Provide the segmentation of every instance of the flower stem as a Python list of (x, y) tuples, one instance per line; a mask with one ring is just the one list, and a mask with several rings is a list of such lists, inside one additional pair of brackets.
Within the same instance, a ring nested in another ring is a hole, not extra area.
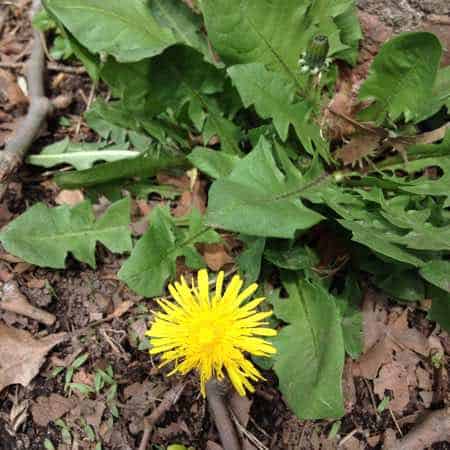
[(211, 378), (206, 384), (206, 396), (212, 416), (215, 422), (221, 441), (222, 446), (224, 450), (241, 450), (241, 445), (228, 408), (225, 402), (225, 398), (228, 390), (226, 385), (215, 378)]

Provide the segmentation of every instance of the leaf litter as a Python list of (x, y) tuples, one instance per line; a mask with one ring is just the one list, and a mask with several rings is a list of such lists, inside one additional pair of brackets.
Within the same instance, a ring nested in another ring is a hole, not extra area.
[[(400, 414), (407, 410), (408, 403), (414, 402), (414, 389), (418, 389), (420, 397), (430, 393), (433, 378), (428, 359), (429, 349), (422, 339), (428, 334), (410, 327), (405, 313), (397, 306), (393, 316), (382, 300), (381, 305), (365, 315), (367, 328), (370, 339), (366, 354), (378, 347), (375, 367), (365, 367), (364, 359), (360, 368), (358, 363), (348, 364), (354, 373), (355, 395), (362, 396), (358, 381), (362, 370), (368, 379), (373, 381), (374, 391), (379, 401), (386, 395), (392, 397), (391, 408)], [(105, 359), (112, 360), (125, 386), (118, 391), (122, 402), (130, 402), (128, 407), (121, 409), (124, 418), (111, 427), (109, 414), (105, 406), (105, 400), (88, 395), (72, 414), (62, 413), (63, 408), (53, 412), (50, 421), (63, 417), (73, 431), (74, 441), (83, 448), (89, 448), (79, 421), (85, 420), (104, 441), (113, 448), (133, 448), (133, 439), (129, 437), (131, 424), (125, 411), (134, 409), (138, 412), (146, 413), (131, 399), (140, 399), (144, 408), (154, 408), (167, 387), (166, 379), (149, 362), (132, 351), (132, 364), (128, 368), (112, 355), (108, 344), (102, 341), (101, 334), (94, 334), (91, 348), (93, 365), (79, 370), (74, 376), (75, 381), (91, 385), (96, 364), (104, 368)], [(293, 446), (301, 441), (304, 448), (335, 448), (326, 441), (327, 426), (312, 426), (312, 431), (306, 430), (308, 422), (296, 420), (287, 409), (274, 403), (281, 403), (281, 397), (272, 397), (272, 406), (269, 412), (261, 399), (270, 395), (270, 389), (263, 389), (261, 397), (255, 396), (251, 405), (245, 405), (243, 423), (253, 417), (262, 422), (264, 430), (271, 435), (273, 442), (277, 442), (277, 434), (285, 431), (291, 422), (292, 434), (284, 441)], [(52, 283), (56, 289), (55, 295), (58, 299), (58, 303), (68, 301), (65, 306), (54, 305), (58, 319), (57, 330), (76, 328), (89, 324), (93, 313), (104, 317), (108, 314), (91, 303), (98, 285), (94, 289), (54, 277)], [(200, 435), (196, 423), (204, 412), (204, 405), (196, 398), (193, 387), (189, 392), (187, 404), (179, 405), (155, 434), (161, 444), (178, 437), (188, 440)], [(126, 311), (141, 315), (139, 331), (149, 318), (149, 312), (136, 307), (134, 302), (128, 303), (115, 296), (116, 311), (124, 310), (125, 320), (122, 313), (115, 314), (113, 328), (118, 334), (128, 321)], [(194, 203), (206, 205), (206, 197), (198, 194), (192, 187), (190, 177), (185, 177), (183, 182), (176, 182), (185, 195), (175, 206), (183, 218)], [(210, 262), (212, 268), (234, 262), (224, 244), (200, 244), (204, 247), (211, 246), (220, 255)], [(109, 270), (116, 265), (116, 258), (101, 248), (98, 264), (99, 270)], [(365, 438), (359, 433), (343, 442), (342, 448), (363, 448)], [(137, 388), (134, 394), (126, 391), (132, 381), (139, 386), (157, 378), (154, 386), (148, 388), (151, 395)], [(55, 400), (54, 393), (47, 392), (45, 396), (38, 396), (39, 391), (34, 391), (35, 404), (45, 406), (48, 399)], [(271, 441), (249, 422), (252, 431), (271, 448)], [(34, 322), (26, 320), (20, 325), (36, 333), (38, 329)], [(87, 285), (96, 284), (98, 280), (95, 276), (82, 276), (82, 282)], [(407, 391), (398, 385), (398, 375), (406, 373)], [(107, 289), (106, 297), (112, 302), (112, 292), (117, 286), (117, 281), (113, 281)], [(359, 153), (347, 158), (350, 166), (361, 159)], [(344, 429), (351, 433), (350, 423), (358, 419), (350, 415)], [(135, 435), (139, 431), (140, 414), (135, 414)], [(377, 434), (382, 427), (374, 427), (367, 423), (361, 423)], [(36, 273), (37, 279), (46, 279), (49, 271)], [(61, 387), (60, 375), (52, 386), (57, 390)], [(63, 277), (79, 277), (79, 272), (73, 271)], [(16, 276), (23, 282), (26, 273), (18, 271)], [(69, 268), (78, 267), (69, 255)], [(68, 398), (60, 396), (59, 400), (74, 400), (75, 393)], [(421, 404), (427, 407), (429, 399), (422, 398)], [(28, 264), (27, 271), (33, 273), (37, 270)], [(211, 428), (207, 435), (214, 440), (214, 432)], [(71, 291), (70, 295), (62, 293), (67, 289)], [(347, 111), (351, 118), (355, 111)], [(384, 424), (393, 426), (388, 419)], [(380, 44), (386, 39), (378, 37)], [(345, 118), (342, 123), (349, 126)], [(346, 131), (343, 136), (353, 134)], [(207, 444), (213, 447), (213, 440)], [(192, 199), (197, 195), (201, 199)], [(64, 358), (64, 349), (60, 356)], [(398, 406), (406, 403), (402, 409)], [(40, 289), (40, 282), (35, 289)], [(176, 417), (184, 417), (183, 421)]]

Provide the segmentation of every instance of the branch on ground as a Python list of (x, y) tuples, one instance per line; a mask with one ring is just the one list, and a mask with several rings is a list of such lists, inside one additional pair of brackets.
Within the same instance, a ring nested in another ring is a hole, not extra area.
[[(6, 144), (5, 148), (0, 154), (0, 181), (2, 185), (0, 189), (0, 198), (6, 190), (6, 182), (16, 171), (20, 166), (28, 150), (41, 129), (48, 115), (52, 113), (53, 107), (49, 99), (45, 96), (44, 85), (45, 55), (43, 44), (43, 37), (39, 31), (33, 30), (33, 44), (31, 53), (27, 63), (25, 73), (27, 81), (30, 101), (30, 105), (26, 116), (20, 123), (11, 138)], [(40, 0), (33, 0), (33, 4), (30, 13), (30, 21), (39, 10), (41, 6)]]
[(153, 431), (154, 426), (163, 416), (178, 400), (185, 386), (185, 383), (179, 383), (173, 388), (166, 392), (163, 399), (156, 409), (148, 416), (144, 417), (144, 432), (138, 450), (146, 450), (148, 446), (149, 441)]
[(48, 326), (54, 325), (56, 317), (52, 314), (37, 307), (31, 304), (21, 291), (15, 281), (8, 281), (3, 286), (2, 297), (0, 301), (0, 309), (31, 318)]

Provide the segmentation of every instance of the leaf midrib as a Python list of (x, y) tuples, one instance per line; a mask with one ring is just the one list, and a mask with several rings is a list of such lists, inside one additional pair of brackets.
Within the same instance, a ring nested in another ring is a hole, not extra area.
[(164, 6), (160, 0), (153, 0), (159, 7), (163, 14), (166, 19), (176, 31), (185, 41), (188, 45), (194, 48), (196, 47), (195, 43), (193, 43), (187, 33), (184, 33), (182, 29), (179, 27), (177, 23), (170, 14), (168, 10), (164, 8)]
[[(42, 235), (34, 237), (27, 236), (27, 242), (40, 242), (51, 239), (54, 240), (63, 240), (69, 238), (74, 238), (88, 235), (93, 234), (99, 235), (103, 233), (120, 230), (127, 227), (129, 225), (119, 225), (117, 226), (104, 228), (94, 229), (89, 229), (82, 231), (66, 233), (60, 233), (48, 235)], [(15, 232), (15, 230), (11, 230), (11, 233)], [(96, 240), (101, 240), (97, 236)]]

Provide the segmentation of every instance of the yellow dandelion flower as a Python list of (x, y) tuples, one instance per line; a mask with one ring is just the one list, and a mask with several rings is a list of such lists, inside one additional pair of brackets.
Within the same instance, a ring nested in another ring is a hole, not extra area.
[(217, 278), (215, 292), (210, 295), (207, 269), (202, 269), (198, 273), (196, 286), (194, 280), (190, 288), (182, 276), (180, 281), (168, 286), (175, 302), (171, 302), (166, 299), (159, 299), (158, 303), (162, 310), (155, 313), (153, 323), (147, 334), (150, 338), (151, 347), (150, 354), (161, 354), (161, 367), (172, 362), (176, 365), (170, 375), (178, 372), (184, 375), (194, 369), (199, 373), (202, 395), (205, 396), (205, 383), (214, 376), (222, 380), (226, 374), (239, 394), (243, 396), (246, 390), (254, 392), (251, 382), (263, 379), (262, 375), (246, 357), (247, 353), (257, 356), (268, 356), (277, 352), (272, 344), (264, 340), (264, 337), (276, 335), (276, 331), (268, 327), (266, 320), (272, 312), (257, 312), (256, 307), (263, 302), (264, 297), (245, 302), (257, 289), (257, 284), (252, 284), (240, 293), (244, 281), (236, 274), (223, 293), (224, 272), (219, 272)]

